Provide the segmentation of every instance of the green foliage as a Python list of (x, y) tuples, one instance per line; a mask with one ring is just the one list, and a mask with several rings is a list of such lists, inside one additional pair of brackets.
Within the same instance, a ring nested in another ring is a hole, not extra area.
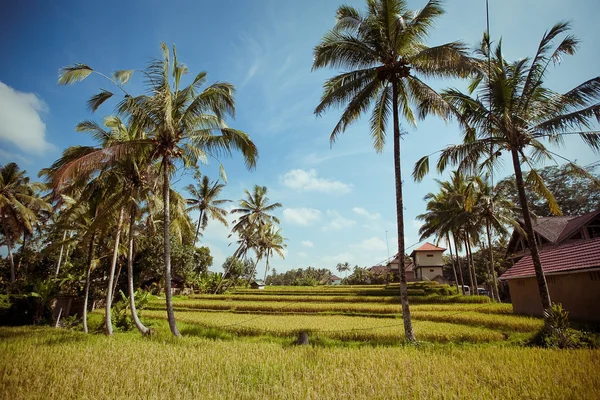
[(310, 266), (304, 269), (303, 268), (293, 269), (284, 273), (278, 274), (274, 269), (271, 275), (267, 276), (265, 284), (269, 286), (317, 286), (325, 279), (329, 277), (332, 273), (327, 269), (323, 268), (319, 269)]
[(531, 344), (543, 347), (565, 349), (571, 349), (587, 347), (600, 347), (600, 337), (592, 333), (578, 330), (571, 327), (569, 320), (569, 312), (563, 308), (561, 304), (554, 303), (552, 308), (544, 312), (545, 325), (532, 340)]
[[(116, 328), (121, 331), (128, 331), (135, 328), (135, 324), (131, 316), (131, 309), (129, 299), (122, 290), (120, 292), (121, 300), (115, 303), (112, 308), (113, 322)], [(138, 290), (134, 294), (134, 299), (138, 316), (141, 317), (141, 313), (147, 305), (149, 301), (150, 292)]]

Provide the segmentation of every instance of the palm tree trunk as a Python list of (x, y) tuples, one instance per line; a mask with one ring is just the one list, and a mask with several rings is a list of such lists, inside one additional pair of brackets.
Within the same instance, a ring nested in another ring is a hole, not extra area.
[(551, 307), (551, 300), (545, 276), (541, 262), (538, 250), (527, 201), (521, 167), (517, 150), (513, 149), (511, 152), (520, 204), (522, 211), (524, 224), (535, 272), (538, 289), (543, 309), (546, 310)]
[(87, 267), (85, 288), (84, 295), (83, 314), (82, 318), (83, 322), (83, 329), (85, 333), (88, 333), (87, 316), (88, 301), (91, 279), (91, 272), (93, 263), (94, 249), (94, 244), (96, 233), (95, 230), (91, 236), (88, 251), (88, 258)]
[(488, 243), (489, 255), (489, 270), (492, 280), (492, 295), (495, 300), (499, 302), (500, 301), (497, 282), (495, 269), (491, 236), (491, 229), (489, 220), (486, 220), (486, 231)]
[(267, 253), (266, 258), (266, 267), (265, 271), (264, 280), (263, 280), (266, 284), (266, 278), (268, 273), (269, 267), (269, 256)]
[(176, 324), (172, 302), (172, 295), (171, 288), (172, 284), (171, 279), (171, 260), (170, 237), (170, 190), (169, 163), (167, 157), (165, 156), (162, 163), (163, 171), (163, 194), (164, 216), (163, 222), (164, 248), (165, 280), (165, 291), (167, 314), (170, 329), (173, 335), (177, 337), (181, 336)]
[(114, 300), (117, 288), (120, 275), (122, 268), (122, 263), (119, 263), (118, 269), (117, 269), (114, 280), (113, 284), (112, 295), (111, 303), (114, 303)]
[(467, 231), (467, 244), (468, 256), (471, 270), (473, 277), (473, 282), (474, 286), (473, 290), (473, 295), (477, 295), (478, 293), (477, 289), (478, 285), (477, 281), (477, 277), (475, 269), (473, 255), (470, 240), (470, 236)]
[(458, 286), (459, 286), (457, 274), (455, 261), (450, 240), (449, 235), (450, 234), (446, 233), (446, 239), (450, 254), (452, 265), (454, 277), (457, 289), (457, 294), (458, 292)]
[(113, 285), (116, 266), (117, 261), (118, 257), (118, 248), (120, 240), (120, 236), (124, 215), (124, 209), (125, 208), (121, 207), (118, 220), (116, 229), (114, 242), (112, 259), (110, 268), (109, 272), (105, 309), (105, 335), (112, 335), (113, 332), (111, 318), (111, 310), (113, 295)]
[(130, 214), (128, 257), (127, 273), (128, 275), (128, 293), (132, 318), (136, 327), (142, 335), (147, 335), (151, 331), (146, 327), (145, 327), (139, 318), (137, 312), (135, 302), (135, 295), (133, 277), (133, 259), (134, 237), (135, 213), (135, 206), (132, 206)]
[(472, 270), (471, 265), (471, 261), (469, 256), (468, 245), (468, 240), (466, 236), (465, 235), (464, 241), (465, 247), (465, 251), (467, 264), (470, 282), (471, 294), (472, 295), (474, 294), (473, 290), (474, 286)]
[(25, 249), (26, 249), (26, 231), (24, 231), (23, 234), (22, 246), (21, 247), (19, 260), (15, 271), (20, 272), (21, 267)]
[(15, 268), (13, 256), (12, 251), (12, 244), (10, 239), (10, 235), (8, 234), (8, 230), (6, 222), (6, 220), (3, 216), (2, 220), (2, 224), (4, 228), (4, 231), (6, 242), (8, 253), (8, 257), (11, 270), (11, 282), (15, 282), (16, 280)]
[(393, 118), (394, 140), (394, 160), (395, 180), (398, 241), (399, 270), (400, 274), (400, 294), (402, 306), (402, 312), (404, 324), (405, 338), (408, 342), (415, 342), (416, 338), (413, 330), (407, 291), (407, 286), (404, 255), (405, 250), (403, 216), (403, 206), (402, 185), (400, 155), (400, 137), (398, 95), (397, 83), (396, 79), (392, 79), (393, 103)]
[(456, 251), (457, 266), (459, 271), (459, 275), (461, 287), (462, 294), (465, 295), (464, 282), (463, 270), (461, 265), (460, 262), (460, 258), (458, 254), (458, 250), (459, 246), (458, 245), (458, 241), (455, 234), (453, 232), (453, 238)]
[(60, 249), (59, 256), (58, 260), (55, 274), (55, 278), (58, 276), (60, 269), (62, 261), (63, 254), (64, 248), (64, 242), (66, 239), (67, 230), (65, 228), (63, 235), (62, 242)]
[(194, 241), (194, 247), (196, 243), (197, 242), (200, 230), (203, 213), (203, 210), (199, 210), (200, 214), (199, 217), (196, 231)]

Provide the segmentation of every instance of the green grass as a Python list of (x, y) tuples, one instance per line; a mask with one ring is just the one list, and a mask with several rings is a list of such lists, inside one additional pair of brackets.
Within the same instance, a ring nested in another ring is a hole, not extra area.
[(563, 351), (513, 347), (459, 347), (451, 346), (331, 348), (287, 345), (282, 342), (254, 342), (249, 339), (213, 340), (195, 337), (173, 339), (162, 333), (152, 338), (142, 338), (137, 333), (117, 334), (110, 338), (51, 328), (22, 327), (18, 328), (0, 328), (0, 398), (16, 399), (136, 398), (231, 399), (383, 399), (408, 398), (483, 399), (600, 399), (600, 374), (596, 373), (600, 360), (600, 350)]

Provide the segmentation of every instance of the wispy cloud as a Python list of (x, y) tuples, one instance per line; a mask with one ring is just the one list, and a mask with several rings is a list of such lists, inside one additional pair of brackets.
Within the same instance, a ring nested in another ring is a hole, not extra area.
[(338, 212), (334, 210), (327, 210), (327, 215), (330, 219), (329, 221), (322, 229), (326, 231), (329, 230), (339, 230), (351, 227), (356, 224), (356, 221), (349, 219), (345, 218)]
[(301, 192), (319, 192), (329, 194), (336, 194), (340, 195), (349, 193), (352, 189), (352, 185), (344, 183), (340, 181), (317, 177), (317, 171), (313, 169), (307, 171), (300, 169), (295, 170), (292, 170), (280, 177), (280, 181), (288, 188)]
[(283, 212), (284, 219), (288, 222), (295, 225), (306, 226), (310, 225), (320, 220), (322, 215), (321, 211), (315, 209), (309, 208), (286, 208)]
[(0, 82), (0, 140), (11, 143), (24, 152), (38, 155), (54, 149), (54, 146), (46, 141), (46, 126), (39, 115), (48, 111), (48, 107), (43, 100), (33, 93), (20, 92)]
[(365, 217), (371, 220), (377, 220), (381, 218), (381, 214), (377, 213), (371, 213), (365, 209), (360, 207), (355, 207), (351, 210), (353, 210), (353, 212), (357, 214)]
[(313, 242), (312, 242), (308, 240), (303, 240), (302, 242), (301, 240), (301, 245), (308, 248), (312, 248), (314, 246)]
[(387, 249), (387, 244), (381, 239), (377, 237), (371, 237), (373, 238), (366, 239), (359, 243), (357, 246), (358, 247), (368, 251), (383, 251)]

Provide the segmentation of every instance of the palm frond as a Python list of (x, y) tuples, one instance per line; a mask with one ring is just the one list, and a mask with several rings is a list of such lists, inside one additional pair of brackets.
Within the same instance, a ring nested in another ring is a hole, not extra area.
[(84, 64), (77, 63), (71, 66), (67, 66), (60, 69), (59, 72), (58, 84), (63, 85), (67, 85), (75, 83), (83, 80), (89, 76), (93, 72), (92, 68)]
[(115, 70), (113, 74), (114, 79), (124, 85), (128, 83), (130, 79), (134, 72), (134, 70)]
[(102, 89), (101, 92), (93, 96), (88, 100), (87, 105), (88, 109), (93, 112), (95, 112), (99, 107), (101, 105), (107, 100), (111, 98), (113, 95), (113, 93)]

